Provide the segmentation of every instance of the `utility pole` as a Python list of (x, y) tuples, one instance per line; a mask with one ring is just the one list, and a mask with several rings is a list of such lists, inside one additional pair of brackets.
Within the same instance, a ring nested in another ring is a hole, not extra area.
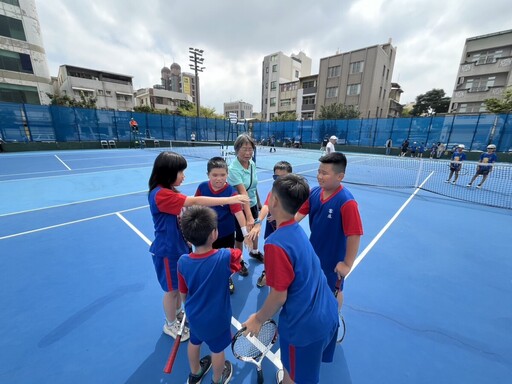
[(199, 85), (198, 72), (202, 72), (206, 68), (202, 66), (205, 59), (202, 56), (204, 51), (199, 49), (190, 47), (189, 50), (190, 55), (189, 58), (191, 62), (190, 67), (194, 71), (195, 75), (195, 84), (196, 118), (196, 130), (198, 133), (198, 121), (200, 114), (200, 98)]

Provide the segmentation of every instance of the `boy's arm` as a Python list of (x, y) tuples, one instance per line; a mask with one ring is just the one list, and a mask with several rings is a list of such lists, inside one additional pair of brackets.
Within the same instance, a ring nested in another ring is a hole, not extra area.
[(287, 297), (287, 290), (283, 291), (278, 291), (272, 287), (265, 301), (262, 308), (257, 312), (251, 315), (246, 322), (241, 325), (246, 327), (246, 332), (243, 333), (247, 334), (254, 335), (258, 333), (261, 328), (262, 324), (267, 320), (273, 317), (278, 310), (283, 306), (286, 301)]
[[(243, 210), (245, 214), (246, 220), (246, 226), (252, 228), (254, 221), (251, 210), (250, 204), (244, 204), (243, 206)], [(243, 195), (248, 197), (248, 193), (246, 189), (245, 188), (244, 184), (239, 184), (235, 186), (235, 187), (239, 194), (239, 195)]]
[(346, 252), (345, 256), (344, 261), (338, 262), (335, 268), (335, 272), (337, 272), (339, 279), (348, 275), (351, 270), (356, 258), (358, 251), (360, 243), (360, 235), (353, 235), (347, 237), (346, 248)]
[(267, 217), (269, 209), (268, 210), (268, 205), (264, 205), (261, 209), (258, 217), (259, 223), (255, 223), (249, 234), (247, 238), (248, 241), (252, 241), (259, 236), (261, 229), (261, 224), (266, 217)]
[(296, 222), (300, 222), (306, 215), (302, 214), (299, 212), (298, 211), (295, 215), (295, 220)]

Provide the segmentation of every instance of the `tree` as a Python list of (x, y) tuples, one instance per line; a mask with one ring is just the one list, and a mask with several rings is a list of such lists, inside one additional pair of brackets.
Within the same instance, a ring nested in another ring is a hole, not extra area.
[(435, 88), (427, 92), (416, 97), (416, 102), (411, 112), (412, 116), (419, 116), (429, 114), (429, 111), (433, 111), (435, 113), (444, 113), (448, 112), (450, 101), (450, 97), (445, 97), (445, 93), (443, 89), (435, 89)]
[(484, 100), (486, 107), (487, 111), (498, 114), (503, 113), (507, 113), (512, 112), (512, 87), (509, 87), (505, 92), (503, 98), (499, 99), (495, 98), (491, 98)]
[[(178, 114), (182, 116), (189, 117), (197, 117), (197, 112), (195, 104), (188, 102), (184, 102), (178, 109)], [(209, 118), (223, 119), (225, 117), (216, 113), (215, 108), (211, 107), (206, 107), (200, 106), (200, 110), (199, 113), (200, 117)]]
[(296, 113), (295, 112), (287, 111), (289, 112), (284, 112), (280, 113), (272, 118), (271, 121), (279, 122), (280, 121), (296, 121), (297, 119)]
[(325, 106), (321, 106), (319, 117), (321, 119), (355, 119), (360, 117), (360, 112), (352, 105), (348, 106), (340, 103), (335, 103)]
[(48, 97), (49, 97), (51, 101), (50, 105), (57, 105), (69, 107), (96, 109), (96, 105), (97, 99), (91, 96), (86, 96), (82, 90), (80, 93), (80, 100), (77, 100), (66, 95), (62, 96), (59, 94), (54, 94), (46, 93)]

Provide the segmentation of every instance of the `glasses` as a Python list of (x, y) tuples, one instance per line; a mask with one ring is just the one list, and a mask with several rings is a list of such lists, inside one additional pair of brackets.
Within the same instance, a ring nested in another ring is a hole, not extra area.
[(274, 174), (273, 177), (274, 182), (276, 180), (281, 176), (277, 175)]
[(249, 153), (247, 152), (252, 152), (255, 150), (251, 147), (242, 147), (238, 150), (241, 152), (244, 152)]

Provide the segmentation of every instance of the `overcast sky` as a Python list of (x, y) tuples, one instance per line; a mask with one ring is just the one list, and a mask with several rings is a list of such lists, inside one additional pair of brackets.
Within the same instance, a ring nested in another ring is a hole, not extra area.
[(203, 49), (205, 71), (200, 74), (201, 105), (215, 108), (218, 113), (223, 113), (223, 102), (242, 100), (252, 104), (254, 112), (261, 112), (261, 64), (264, 56), (280, 51), (288, 56), (301, 50), (312, 59), (312, 73), (317, 74), (320, 59), (334, 54), (385, 43), (391, 38), (397, 52), (392, 81), (399, 83), (404, 91), (401, 100), (403, 104), (415, 100), (416, 96), (435, 88), (443, 88), (450, 98), (466, 38), (511, 29), (512, 25), (510, 0), (318, 0), (201, 0), (197, 1), (151, 0), (36, 0), (47, 58), (51, 75), (56, 76), (60, 65), (67, 64), (133, 76), (134, 89), (149, 87), (160, 83), (160, 71), (164, 65), (168, 67), (174, 62), (179, 63), (183, 72), (192, 72), (189, 68), (188, 47)]

